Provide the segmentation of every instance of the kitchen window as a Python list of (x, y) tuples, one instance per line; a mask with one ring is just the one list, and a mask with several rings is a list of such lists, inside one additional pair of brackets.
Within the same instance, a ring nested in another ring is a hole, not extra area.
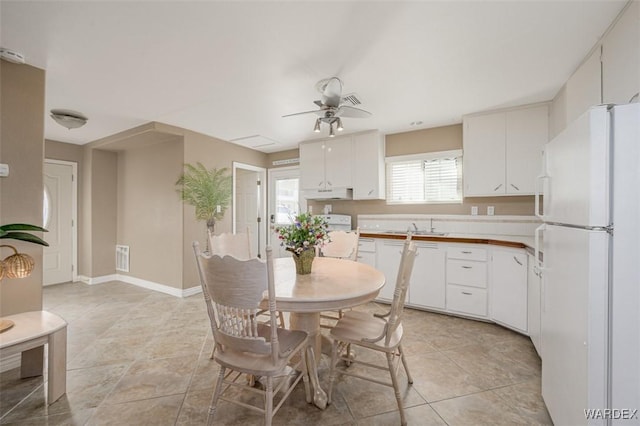
[(453, 150), (404, 156), (386, 157), (387, 204), (415, 204), (438, 203), (462, 203), (462, 150)]

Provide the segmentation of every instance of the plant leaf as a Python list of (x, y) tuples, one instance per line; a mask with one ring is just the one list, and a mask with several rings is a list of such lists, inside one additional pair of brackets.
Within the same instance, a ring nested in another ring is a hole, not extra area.
[(9, 224), (0, 226), (0, 230), (5, 231), (31, 231), (48, 232), (48, 230), (42, 227), (34, 225), (28, 224), (18, 223), (13, 224)]
[(33, 243), (45, 246), (49, 246), (48, 243), (37, 236), (30, 234), (26, 232), (18, 232), (12, 231), (4, 234), (5, 235), (0, 235), (0, 239), (13, 239)]

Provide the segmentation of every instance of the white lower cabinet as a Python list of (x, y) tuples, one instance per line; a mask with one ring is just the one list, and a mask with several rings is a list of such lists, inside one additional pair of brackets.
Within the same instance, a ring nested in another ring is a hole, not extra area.
[[(524, 249), (495, 246), (416, 241), (417, 252), (406, 302), (407, 306), (493, 321), (519, 332), (530, 335), (538, 351), (540, 343), (540, 279), (538, 271)], [(404, 239), (360, 238), (358, 260), (372, 266), (384, 273), (386, 281), (376, 300), (389, 303), (393, 298), (394, 290)]]
[(417, 243), (417, 255), (415, 260), (410, 283), (409, 305), (419, 307), (445, 309), (446, 282), (445, 279), (445, 267), (446, 251), (443, 247), (436, 243), (423, 243)]
[(376, 243), (375, 239), (371, 238), (359, 238), (358, 257), (358, 262), (364, 263), (376, 268)]
[(471, 316), (486, 317), (488, 312), (487, 269), (487, 248), (481, 247), (455, 245), (447, 248), (446, 275), (446, 310), (453, 312)]
[(457, 285), (448, 284), (446, 293), (447, 295), (447, 310), (458, 313), (469, 315), (485, 317), (487, 316), (487, 290), (483, 289)]
[(528, 320), (527, 291), (527, 256), (523, 249), (493, 248), (491, 267), (491, 319), (509, 327), (526, 333)]
[[(390, 302), (393, 298), (394, 289), (404, 241), (402, 240), (389, 240), (381, 239), (376, 242), (377, 260), (376, 268), (385, 274), (385, 284), (378, 296), (378, 300)], [(408, 292), (408, 297), (412, 290), (410, 288)], [(420, 262), (416, 258), (416, 263)]]

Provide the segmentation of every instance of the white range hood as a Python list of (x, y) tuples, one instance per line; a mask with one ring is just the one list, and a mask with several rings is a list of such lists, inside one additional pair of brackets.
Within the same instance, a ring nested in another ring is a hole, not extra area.
[(329, 189), (305, 190), (302, 191), (304, 199), (311, 200), (353, 200), (353, 192), (351, 188), (331, 188)]

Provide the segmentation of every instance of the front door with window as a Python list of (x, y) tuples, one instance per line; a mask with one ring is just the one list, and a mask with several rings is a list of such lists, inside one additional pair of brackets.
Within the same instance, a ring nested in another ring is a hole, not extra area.
[(273, 253), (275, 257), (284, 257), (289, 255), (280, 244), (277, 234), (273, 231), (276, 226), (290, 224), (295, 216), (307, 210), (306, 200), (301, 197), (299, 184), (300, 180), (300, 176), (299, 167), (294, 167), (286, 167), (269, 170), (269, 201), (270, 240), (269, 244), (273, 247)]

